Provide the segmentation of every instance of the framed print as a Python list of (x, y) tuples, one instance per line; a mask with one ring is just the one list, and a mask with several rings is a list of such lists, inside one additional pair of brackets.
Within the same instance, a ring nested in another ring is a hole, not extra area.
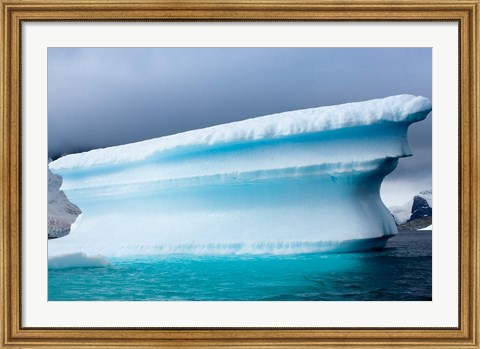
[(2, 1), (2, 251), (2, 347), (301, 347), (413, 347), (478, 348), (478, 96), (478, 1), (375, 2), (337, 4), (329, 1), (283, 2), (117, 2), (99, 1)]

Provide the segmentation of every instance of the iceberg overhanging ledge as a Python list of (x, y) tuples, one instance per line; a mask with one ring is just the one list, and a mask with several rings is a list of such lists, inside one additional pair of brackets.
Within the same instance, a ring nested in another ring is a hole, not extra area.
[(49, 170), (63, 177), (62, 188), (69, 200), (83, 210), (82, 220), (68, 236), (49, 241), (49, 256), (79, 252), (109, 256), (157, 254), (214, 254), (269, 253), (278, 254), (360, 250), (383, 246), (389, 237), (397, 233), (395, 222), (380, 198), (379, 190), (384, 177), (395, 169), (399, 158), (412, 155), (407, 140), (408, 125), (425, 118), (431, 112), (431, 103), (427, 98), (408, 95), (401, 95), (376, 100), (280, 113), (173, 135), (136, 143), (94, 150), (85, 153), (68, 155), (49, 164)]

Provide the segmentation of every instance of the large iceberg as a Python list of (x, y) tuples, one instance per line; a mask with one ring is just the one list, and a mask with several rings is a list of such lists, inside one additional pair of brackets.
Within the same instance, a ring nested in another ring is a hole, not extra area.
[(135, 143), (64, 156), (49, 164), (49, 169), (63, 178), (61, 189), (71, 201), (83, 211), (82, 219), (68, 236), (49, 241), (49, 256), (77, 253), (110, 256), (172, 254), (251, 254), (267, 253), (278, 254), (361, 250), (384, 246), (388, 238), (398, 233), (395, 222), (380, 198), (379, 190), (384, 177), (396, 168), (399, 157), (412, 156), (407, 140), (407, 131), (410, 124), (424, 119), (431, 112), (431, 102), (427, 98), (409, 95), (400, 95), (382, 99), (280, 113), (191, 131)]

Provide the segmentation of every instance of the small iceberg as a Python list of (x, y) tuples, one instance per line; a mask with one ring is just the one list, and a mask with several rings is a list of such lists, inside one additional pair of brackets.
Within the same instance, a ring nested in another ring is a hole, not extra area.
[(110, 265), (110, 263), (105, 257), (100, 255), (88, 256), (85, 253), (79, 252), (78, 253), (66, 254), (56, 256), (48, 258), (48, 269), (55, 269), (74, 268), (78, 267), (85, 268), (91, 268), (106, 267)]

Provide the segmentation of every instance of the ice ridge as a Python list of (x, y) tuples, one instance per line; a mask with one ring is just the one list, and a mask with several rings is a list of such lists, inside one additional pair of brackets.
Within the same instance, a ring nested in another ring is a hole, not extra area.
[(360, 126), (367, 126), (387, 122), (409, 124), (422, 120), (431, 111), (431, 103), (428, 98), (405, 94), (374, 100), (285, 112), (204, 128), (130, 144), (117, 146), (64, 156), (51, 163), (49, 169), (54, 170), (116, 164), (146, 159), (153, 154), (183, 147), (199, 147), (273, 139), (290, 136)]

